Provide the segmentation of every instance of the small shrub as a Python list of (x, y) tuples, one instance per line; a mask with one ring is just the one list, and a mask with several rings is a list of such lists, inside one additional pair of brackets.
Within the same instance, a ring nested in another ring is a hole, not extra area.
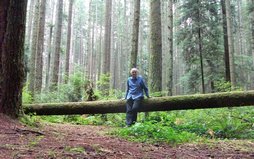
[(25, 104), (31, 104), (33, 100), (33, 99), (30, 93), (27, 88), (27, 85), (23, 88), (22, 93), (22, 103)]
[(162, 126), (162, 125), (158, 123), (154, 123), (150, 121), (149, 122), (141, 123), (137, 123), (134, 125), (130, 127), (118, 130), (113, 133), (117, 135), (121, 136), (134, 141), (145, 142), (149, 142), (153, 143), (160, 142), (165, 142), (171, 144), (178, 144), (186, 142), (194, 141), (198, 138), (195, 134), (191, 133), (185, 131), (179, 132), (168, 126)]

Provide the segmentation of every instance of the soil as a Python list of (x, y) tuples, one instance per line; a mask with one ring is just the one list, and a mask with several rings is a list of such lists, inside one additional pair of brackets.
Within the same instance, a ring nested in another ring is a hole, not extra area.
[(252, 141), (235, 140), (206, 142), (206, 144), (184, 144), (176, 146), (172, 146), (165, 144), (152, 144), (132, 142), (112, 136), (107, 135), (107, 132), (112, 128), (103, 126), (95, 126), (63, 124), (44, 124), (38, 128), (29, 128), (17, 121), (0, 114), (0, 159), (17, 159), (15, 158), (23, 159), (46, 158), (83, 159), (163, 159), (168, 158), (172, 159), (179, 158), (195, 159), (206, 158), (219, 158), (242, 159), (254, 158), (254, 142)]

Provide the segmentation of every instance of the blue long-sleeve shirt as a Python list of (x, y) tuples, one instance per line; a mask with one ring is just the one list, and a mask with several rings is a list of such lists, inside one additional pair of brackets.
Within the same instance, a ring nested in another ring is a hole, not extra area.
[(144, 97), (144, 93), (142, 92), (145, 92), (145, 94), (148, 98), (149, 96), (149, 94), (147, 86), (145, 84), (144, 79), (140, 76), (135, 77), (137, 78), (130, 77), (128, 78), (127, 83), (127, 89), (125, 99), (129, 99), (132, 98), (134, 100), (139, 98), (143, 98)]

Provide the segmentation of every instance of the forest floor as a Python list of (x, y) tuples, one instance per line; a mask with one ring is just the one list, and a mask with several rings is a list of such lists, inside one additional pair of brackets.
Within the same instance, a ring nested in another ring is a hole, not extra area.
[(203, 144), (183, 144), (175, 146), (171, 146), (166, 144), (152, 144), (132, 142), (112, 136), (107, 135), (107, 132), (113, 128), (102, 126), (95, 126), (63, 124), (44, 124), (38, 128), (30, 128), (25, 126), (18, 121), (10, 119), (7, 117), (0, 114), (0, 159), (11, 159), (22, 158), (20, 159), (48, 158), (81, 159), (152, 159), (161, 159), (168, 158), (172, 159), (179, 158), (183, 159), (218, 158), (243, 159), (250, 158), (254, 158), (254, 142), (252, 141), (237, 140), (217, 141), (212, 140)]

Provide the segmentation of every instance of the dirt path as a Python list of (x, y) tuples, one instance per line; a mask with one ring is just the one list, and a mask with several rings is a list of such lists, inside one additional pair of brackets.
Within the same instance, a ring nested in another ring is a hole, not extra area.
[(167, 145), (155, 145), (140, 143), (135, 143), (109, 136), (104, 133), (111, 128), (99, 126), (85, 126), (65, 124), (49, 124), (45, 125), (38, 130), (33, 130), (22, 125), (15, 121), (9, 119), (0, 115), (0, 159), (19, 158), (23, 159), (36, 158), (66, 158), (111, 159), (138, 159), (183, 158), (191, 158), (195, 159), (200, 158), (233, 158), (238, 159), (247, 158), (254, 158), (254, 143), (249, 141), (233, 141), (214, 143), (208, 145), (186, 144), (175, 147)]

